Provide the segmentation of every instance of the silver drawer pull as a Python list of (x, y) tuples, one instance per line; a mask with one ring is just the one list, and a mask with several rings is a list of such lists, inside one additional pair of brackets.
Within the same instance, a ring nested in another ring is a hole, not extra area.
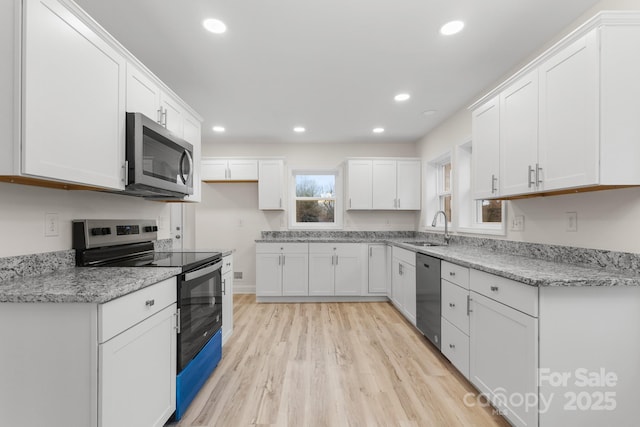
[(148, 299), (145, 303), (145, 306), (150, 307), (154, 305), (155, 304), (155, 300), (153, 299), (149, 300)]
[(455, 307), (455, 303), (449, 303), (449, 307), (454, 308)]
[(490, 289), (491, 291), (496, 292), (499, 290), (498, 286), (491, 286)]
[(449, 346), (451, 349), (455, 349), (455, 345), (453, 344), (449, 344)]
[(451, 276), (455, 276), (455, 272), (449, 272), (450, 277)]

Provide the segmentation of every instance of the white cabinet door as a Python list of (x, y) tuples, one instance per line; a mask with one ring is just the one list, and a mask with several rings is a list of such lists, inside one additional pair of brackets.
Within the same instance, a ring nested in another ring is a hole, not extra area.
[(392, 261), (392, 277), (391, 292), (390, 297), (392, 302), (397, 309), (402, 310), (403, 292), (402, 261), (394, 257)]
[(337, 247), (335, 264), (335, 296), (352, 296), (361, 295), (363, 290), (367, 287), (366, 282), (367, 278), (366, 259), (366, 245), (362, 244), (340, 244), (335, 247)]
[(99, 346), (99, 378), (98, 409), (100, 427), (141, 426), (163, 426), (175, 409), (176, 397), (176, 336), (175, 321), (176, 305), (174, 304)]
[(222, 343), (223, 345), (233, 332), (233, 259), (233, 255), (228, 255), (223, 258), (222, 279), (223, 294), (222, 299)]
[[(525, 405), (519, 406), (509, 405), (509, 396), (537, 396), (538, 392), (537, 376), (538, 360), (538, 320), (519, 311), (485, 297), (475, 292), (471, 292), (470, 335), (470, 380), (480, 391), (486, 395), (511, 423), (517, 426), (537, 426), (537, 405), (527, 411)], [(501, 398), (507, 397), (506, 402), (502, 399), (495, 400), (496, 393)]]
[(540, 121), (539, 160), (541, 171), (541, 190), (550, 190), (597, 184), (599, 179), (599, 88), (599, 71), (597, 29), (589, 33), (552, 57), (540, 66)]
[(282, 258), (280, 253), (258, 253), (256, 256), (256, 296), (282, 296)]
[(373, 191), (372, 208), (382, 210), (392, 210), (397, 208), (397, 162), (394, 160), (373, 160), (373, 170), (372, 187)]
[(472, 176), (473, 198), (478, 199), (484, 199), (498, 196), (500, 183), (499, 159), (500, 153), (500, 122), (499, 101), (497, 95), (472, 112)]
[(258, 179), (259, 209), (264, 210), (284, 210), (284, 162), (281, 160), (260, 160), (258, 163), (259, 175)]
[(185, 112), (184, 114), (183, 127), (184, 134), (183, 139), (193, 145), (193, 165), (194, 169), (193, 188), (193, 194), (184, 199), (191, 202), (201, 202), (201, 188), (202, 184), (201, 177), (201, 123), (197, 118)]
[(500, 195), (513, 195), (536, 191), (535, 173), (538, 162), (538, 70), (535, 69), (521, 78), (500, 94), (500, 174), (501, 180)]
[(467, 335), (469, 332), (469, 319), (467, 307), (468, 301), (469, 291), (445, 280), (441, 280), (441, 312), (442, 316)]
[(161, 92), (161, 105), (163, 112), (162, 122), (165, 128), (181, 138), (184, 136), (183, 124), (183, 111), (178, 101), (165, 92)]
[(160, 111), (160, 88), (155, 82), (151, 80), (147, 74), (139, 70), (131, 64), (127, 64), (126, 102), (126, 112), (138, 112), (143, 114), (153, 120), (159, 123), (161, 122)]
[(234, 160), (228, 160), (228, 168), (229, 172), (228, 179), (235, 181), (258, 181), (258, 164), (257, 160)]
[(388, 270), (387, 245), (383, 244), (369, 244), (368, 247), (369, 252), (368, 263), (368, 292), (371, 294), (384, 294), (387, 292), (388, 280)]
[(335, 256), (333, 251), (318, 251), (314, 248), (315, 244), (310, 244), (309, 263), (309, 296), (333, 296), (335, 293), (335, 275), (334, 268)]
[(309, 295), (309, 285), (308, 274), (309, 269), (308, 260), (308, 253), (289, 253), (285, 251), (282, 261), (282, 296), (305, 296)]
[(213, 159), (207, 158), (201, 160), (201, 181), (223, 181), (227, 179), (227, 159)]
[(397, 209), (404, 210), (421, 210), (421, 162), (418, 160), (399, 160), (397, 163)]
[(402, 265), (402, 278), (403, 310), (407, 318), (411, 324), (416, 325), (416, 313), (417, 309), (416, 292), (416, 270), (415, 266), (404, 263)]
[(29, 175), (119, 190), (124, 189), (124, 160), (126, 60), (82, 22), (61, 3), (55, 0), (25, 1), (24, 47), (23, 52), (23, 123), (22, 172)]
[(463, 374), (465, 378), (469, 379), (469, 336), (460, 330), (450, 322), (446, 318), (442, 317), (441, 330), (441, 347), (443, 355)]
[(349, 160), (347, 163), (347, 171), (348, 175), (347, 182), (347, 192), (346, 209), (372, 209), (372, 199), (373, 195), (372, 184), (372, 160)]

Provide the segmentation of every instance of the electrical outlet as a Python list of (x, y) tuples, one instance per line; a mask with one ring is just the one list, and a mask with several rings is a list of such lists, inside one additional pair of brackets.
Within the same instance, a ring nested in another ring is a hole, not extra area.
[(566, 212), (565, 215), (565, 230), (568, 232), (577, 232), (577, 212)]
[(57, 213), (45, 213), (45, 236), (48, 237), (59, 236), (59, 218)]
[(524, 215), (517, 215), (513, 217), (511, 224), (511, 231), (524, 231)]

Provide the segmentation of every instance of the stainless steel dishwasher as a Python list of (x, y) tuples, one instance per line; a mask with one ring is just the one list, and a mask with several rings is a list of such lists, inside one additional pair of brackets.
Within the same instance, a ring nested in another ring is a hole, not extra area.
[(417, 327), (434, 345), (440, 349), (441, 321), (441, 260), (421, 253), (417, 253), (416, 262), (416, 311), (416, 321)]

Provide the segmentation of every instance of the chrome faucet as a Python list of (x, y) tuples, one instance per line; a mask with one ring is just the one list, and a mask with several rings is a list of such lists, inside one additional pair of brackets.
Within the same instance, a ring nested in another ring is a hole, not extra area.
[(451, 237), (448, 232), (448, 221), (447, 216), (445, 211), (441, 210), (438, 210), (434, 216), (432, 223), (432, 227), (436, 227), (438, 215), (441, 214), (443, 215), (445, 220), (444, 223), (444, 239), (446, 244), (449, 244), (449, 241)]

